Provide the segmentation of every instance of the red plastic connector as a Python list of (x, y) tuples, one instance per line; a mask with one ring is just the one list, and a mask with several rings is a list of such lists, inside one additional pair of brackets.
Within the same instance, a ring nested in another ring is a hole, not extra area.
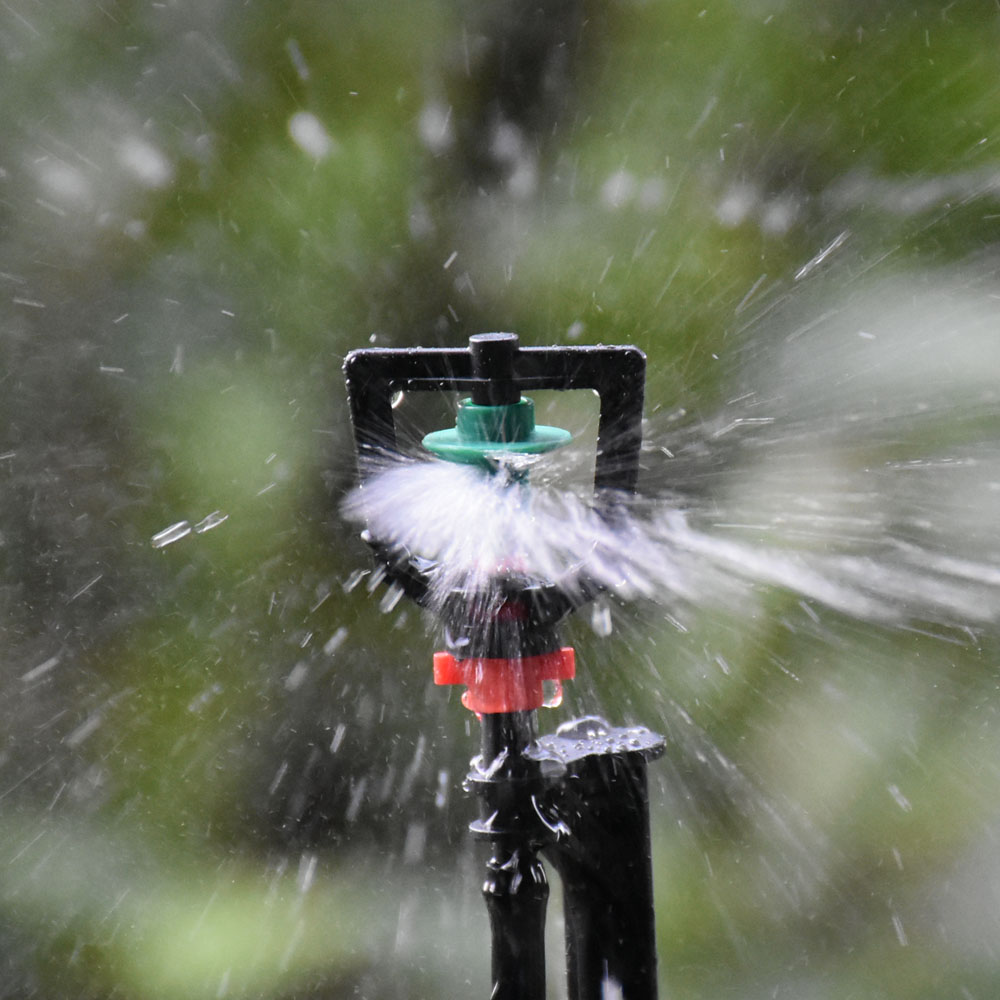
[(435, 652), (434, 657), (434, 678), (437, 685), (463, 684), (468, 687), (461, 700), (466, 707), (478, 714), (501, 713), (536, 709), (545, 705), (544, 680), (560, 682), (575, 677), (575, 650), (571, 647), (564, 647), (559, 650), (533, 656), (509, 659), (499, 658), (472, 658), (461, 660), (446, 652)]

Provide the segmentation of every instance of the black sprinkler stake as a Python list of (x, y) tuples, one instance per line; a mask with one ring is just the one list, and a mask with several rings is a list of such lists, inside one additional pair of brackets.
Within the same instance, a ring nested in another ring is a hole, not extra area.
[[(474, 835), (492, 845), (484, 887), (492, 938), (492, 1000), (545, 1000), (544, 922), (549, 889), (541, 856), (558, 871), (564, 886), (568, 990), (571, 1000), (656, 1000), (657, 985), (646, 763), (664, 752), (664, 739), (642, 727), (614, 728), (595, 716), (564, 723), (553, 736), (537, 736), (537, 715), (546, 682), (557, 684), (575, 675), (574, 651), (559, 645), (558, 625), (584, 598), (569, 599), (564, 587), (513, 576), (493, 582), (502, 598), (485, 602), (458, 592), (439, 606), (448, 650), (434, 655), (435, 682), (467, 686), (463, 702), (481, 718), (481, 753), (472, 762), (466, 784), (480, 799), (480, 819), (470, 825)], [(593, 389), (601, 399), (594, 486), (596, 507), (609, 517), (637, 485), (646, 358), (634, 347), (521, 348), (514, 333), (473, 335), (468, 349), (364, 349), (348, 354), (345, 369), (362, 486), (398, 448), (391, 400), (398, 391), (456, 391), (470, 394), (460, 405), (456, 428), (427, 435), (424, 446), (443, 459), (478, 466), (489, 476), (503, 454), (534, 454), (562, 446), (570, 437), (561, 429), (535, 426), (533, 404), (521, 392), (537, 389)], [(365, 534), (388, 579), (419, 603), (427, 603), (432, 565), (424, 557)], [(592, 597), (600, 588), (578, 579), (575, 591)]]

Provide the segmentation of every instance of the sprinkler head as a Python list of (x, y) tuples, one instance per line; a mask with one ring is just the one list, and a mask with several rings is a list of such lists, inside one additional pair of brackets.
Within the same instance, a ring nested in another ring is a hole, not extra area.
[[(635, 487), (638, 472), (645, 365), (643, 353), (632, 347), (521, 348), (516, 334), (494, 333), (472, 336), (468, 349), (368, 349), (352, 352), (344, 362), (358, 452), (362, 508), (365, 484), (397, 449), (392, 400), (397, 392), (454, 391), (468, 395), (460, 403), (455, 427), (426, 435), (424, 445), (431, 453), (446, 461), (480, 467), (491, 473), (504, 469), (513, 483), (525, 484), (528, 464), (517, 459), (549, 452), (571, 441), (568, 430), (535, 425), (533, 401), (521, 395), (524, 390), (595, 390), (601, 405), (594, 483), (596, 507), (609, 516)], [(392, 541), (367, 535), (387, 578), (408, 596), (435, 611), (443, 623), (447, 650), (434, 663), (437, 683), (467, 685), (466, 706), (485, 716), (532, 711), (546, 703), (545, 682), (557, 684), (574, 674), (572, 651), (560, 646), (557, 628), (567, 615), (593, 595), (595, 588), (584, 579), (567, 588), (564, 581), (527, 579), (515, 569), (501, 570), (479, 591), (434, 589), (436, 564)]]
[[(562, 681), (575, 675), (575, 654), (558, 642), (558, 625), (598, 587), (574, 569), (571, 589), (564, 579), (537, 579), (517, 568), (522, 556), (478, 545), (485, 576), (464, 587), (438, 565), (406, 547), (403, 536), (379, 538), (365, 532), (386, 577), (406, 594), (438, 613), (448, 650), (434, 654), (435, 683), (466, 686), (462, 703), (480, 717), (481, 754), (474, 759), (465, 787), (481, 799), (481, 817), (470, 830), (493, 845), (483, 890), (491, 922), (493, 997), (542, 998), (545, 994), (544, 920), (549, 885), (539, 856), (544, 850), (562, 877), (565, 898), (568, 990), (573, 997), (603, 997), (612, 986), (630, 1000), (656, 1000), (655, 945), (645, 762), (662, 752), (663, 740), (639, 727), (616, 730), (594, 716), (579, 720), (552, 736), (537, 736), (537, 708), (559, 704)], [(595, 507), (610, 520), (637, 484), (645, 358), (630, 347), (521, 348), (513, 333), (472, 336), (468, 350), (364, 350), (351, 353), (344, 362), (359, 458), (359, 509), (365, 514), (364, 490), (397, 447), (392, 402), (395, 393), (421, 390), (469, 393), (460, 404), (455, 428), (425, 436), (427, 450), (445, 460), (508, 473), (492, 485), (475, 475), (462, 474), (487, 501), (471, 505), (477, 544), (481, 520), (497, 510), (495, 501), (513, 504), (518, 517), (531, 515), (520, 503), (526, 482), (527, 462), (516, 458), (552, 450), (569, 441), (568, 431), (535, 426), (533, 403), (520, 394), (527, 389), (592, 389), (600, 396), (601, 411), (594, 479)], [(453, 531), (450, 509), (418, 478), (419, 500), (409, 496), (410, 509), (431, 492), (430, 519), (444, 515), (446, 530)], [(392, 479), (385, 496), (396, 514), (409, 487)], [(504, 535), (518, 533), (501, 508), (495, 528)], [(368, 507), (369, 527), (377, 521), (375, 504)], [(423, 534), (406, 535), (419, 548)]]

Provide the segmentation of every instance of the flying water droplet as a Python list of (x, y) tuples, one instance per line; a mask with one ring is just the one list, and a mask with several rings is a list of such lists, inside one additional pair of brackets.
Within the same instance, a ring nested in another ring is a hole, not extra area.
[(182, 520), (171, 525), (152, 536), (151, 543), (154, 548), (160, 549), (176, 542), (190, 534), (192, 530), (190, 523), (186, 520)]
[(447, 804), (449, 789), (449, 772), (441, 769), (438, 773), (438, 782), (434, 802), (436, 809), (442, 809)]
[(36, 680), (45, 675), (57, 666), (60, 661), (58, 656), (53, 656), (29, 670), (20, 676), (20, 680), (25, 683), (29, 683)]
[(313, 883), (315, 876), (318, 861), (318, 857), (315, 853), (309, 852), (305, 852), (300, 859), (298, 878), (298, 884), (299, 890), (303, 895), (309, 890)]
[(294, 143), (302, 150), (318, 162), (337, 152), (338, 145), (327, 131), (324, 125), (316, 115), (306, 111), (299, 111), (292, 115), (288, 124), (289, 133)]
[(228, 515), (216, 510), (206, 516), (193, 527), (196, 534), (202, 534), (213, 529), (228, 520)]
[(605, 638), (611, 635), (613, 628), (610, 607), (605, 602), (599, 601), (592, 607), (591, 620), (591, 627), (594, 633), (601, 638)]
[(292, 669), (285, 679), (284, 684), (286, 690), (291, 691), (297, 690), (304, 682), (308, 674), (308, 665), (300, 661)]
[(891, 784), (886, 787), (890, 795), (899, 807), (905, 812), (911, 812), (913, 807), (911, 803), (896, 784)]
[(323, 646), (323, 652), (327, 655), (333, 655), (340, 647), (348, 635), (348, 629), (344, 626), (340, 626)]
[(386, 614), (392, 611), (397, 606), (403, 595), (403, 589), (394, 583), (386, 591), (379, 604), (379, 608), (381, 612)]
[(415, 864), (423, 860), (427, 839), (427, 826), (423, 823), (411, 823), (407, 828), (403, 851), (403, 861), (407, 864)]
[(342, 584), (342, 588), (345, 593), (353, 591), (361, 581), (371, 571), (363, 569), (357, 569), (352, 572)]

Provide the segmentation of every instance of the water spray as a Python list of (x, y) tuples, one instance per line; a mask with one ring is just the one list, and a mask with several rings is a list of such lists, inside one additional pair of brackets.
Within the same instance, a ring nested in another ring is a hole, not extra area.
[[(564, 892), (568, 992), (571, 1000), (656, 1000), (657, 985), (646, 763), (663, 753), (664, 739), (643, 727), (616, 728), (595, 715), (572, 720), (548, 735), (538, 734), (538, 710), (558, 702), (562, 682), (575, 677), (575, 653), (560, 643), (559, 627), (575, 609), (601, 593), (601, 582), (587, 579), (583, 561), (573, 581), (544, 579), (512, 558), (481, 567), (473, 586), (454, 586), (433, 560), (394, 539), (364, 531), (387, 582), (435, 614), (441, 625), (445, 649), (434, 656), (435, 683), (465, 686), (462, 702), (481, 719), (481, 753), (472, 760), (465, 786), (480, 799), (480, 818), (471, 824), (472, 835), (492, 845), (484, 887), (492, 938), (492, 1000), (545, 1000), (544, 922), (549, 891), (542, 856), (560, 873)], [(358, 456), (360, 490), (399, 451), (392, 403), (400, 392), (457, 392), (462, 395), (455, 427), (426, 434), (423, 447), (440, 460), (466, 465), (491, 478), (515, 505), (528, 493), (533, 458), (570, 443), (568, 431), (536, 424), (533, 403), (522, 391), (591, 389), (599, 395), (600, 410), (593, 504), (598, 515), (613, 522), (635, 492), (638, 474), (645, 368), (645, 356), (635, 347), (521, 348), (516, 334), (491, 333), (471, 336), (468, 349), (364, 349), (347, 355), (345, 370)]]

